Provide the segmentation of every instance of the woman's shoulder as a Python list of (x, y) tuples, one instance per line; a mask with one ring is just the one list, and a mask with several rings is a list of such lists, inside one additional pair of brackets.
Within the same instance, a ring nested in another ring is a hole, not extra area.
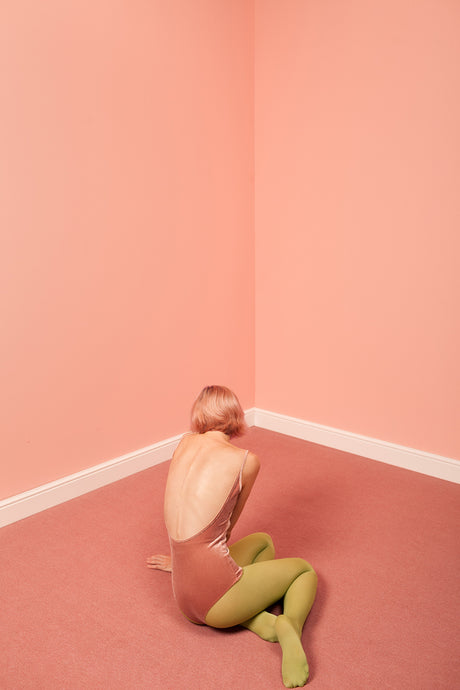
[(195, 438), (199, 435), (195, 432), (189, 431), (182, 435), (181, 440), (180, 438), (180, 443), (189, 441), (190, 440), (193, 438)]
[(243, 474), (257, 474), (260, 468), (260, 460), (256, 454), (250, 451), (246, 451), (247, 455), (244, 467)]
[(194, 438), (198, 435), (197, 434), (193, 432), (186, 432), (186, 433), (182, 435), (176, 447), (176, 451), (188, 445), (192, 440)]

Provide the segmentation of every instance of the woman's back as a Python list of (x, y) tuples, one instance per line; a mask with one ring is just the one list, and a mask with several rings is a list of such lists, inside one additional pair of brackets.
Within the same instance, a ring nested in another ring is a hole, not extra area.
[(188, 539), (207, 527), (219, 512), (225, 502), (240, 471), (246, 452), (231, 445), (225, 435), (218, 431), (209, 431), (202, 434), (187, 434), (181, 441), (174, 454), (169, 471), (165, 495), (165, 523), (170, 537), (175, 540)]

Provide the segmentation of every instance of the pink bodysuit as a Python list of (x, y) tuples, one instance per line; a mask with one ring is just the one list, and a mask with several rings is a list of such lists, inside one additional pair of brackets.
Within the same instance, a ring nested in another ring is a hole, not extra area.
[(246, 454), (243, 463), (227, 498), (215, 518), (204, 528), (190, 538), (182, 540), (175, 540), (169, 537), (172, 557), (172, 580), (174, 595), (178, 605), (183, 614), (194, 623), (205, 623), (206, 616), (211, 607), (242, 577), (243, 569), (231, 558), (227, 544), (226, 537), (232, 514), (242, 487), (242, 473), (248, 452)]

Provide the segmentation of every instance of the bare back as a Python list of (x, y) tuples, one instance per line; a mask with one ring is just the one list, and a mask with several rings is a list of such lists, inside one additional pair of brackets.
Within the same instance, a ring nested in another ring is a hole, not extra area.
[(167, 481), (164, 506), (166, 527), (171, 538), (175, 540), (188, 539), (207, 527), (217, 514), (228, 496), (242, 465), (246, 452), (232, 445), (218, 432), (209, 431), (203, 434), (188, 434), (184, 436), (176, 450), (172, 459)]

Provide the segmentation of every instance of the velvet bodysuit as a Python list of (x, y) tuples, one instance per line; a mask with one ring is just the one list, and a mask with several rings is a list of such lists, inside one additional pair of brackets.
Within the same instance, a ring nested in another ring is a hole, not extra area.
[(182, 613), (190, 620), (195, 623), (203, 624), (209, 610), (242, 576), (243, 570), (230, 556), (226, 537), (232, 514), (242, 487), (242, 472), (248, 453), (247, 451), (241, 468), (225, 501), (217, 515), (207, 526), (191, 537), (183, 540), (175, 540), (169, 537), (172, 557), (172, 582), (175, 599)]

